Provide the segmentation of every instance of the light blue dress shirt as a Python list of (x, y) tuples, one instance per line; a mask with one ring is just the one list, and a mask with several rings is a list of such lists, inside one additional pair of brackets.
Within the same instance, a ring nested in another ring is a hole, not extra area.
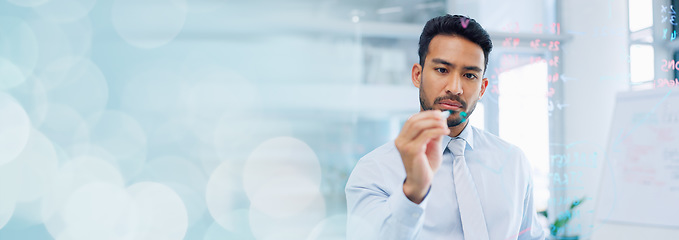
[[(442, 142), (443, 156), (442, 163), (434, 178), (430, 190), (420, 204), (413, 203), (405, 195), (402, 189), (406, 174), (400, 155), (393, 142), (381, 146), (360, 159), (350, 176), (345, 189), (346, 193), (348, 212), (347, 239), (464, 239), (453, 178), (453, 156), (446, 146), (451, 138), (445, 135)], [(533, 186), (530, 165), (521, 149), (491, 134), (467, 124), (459, 136), (467, 141), (464, 154), (478, 192), (491, 240), (520, 239), (545, 239), (545, 233), (538, 219), (533, 203)]]

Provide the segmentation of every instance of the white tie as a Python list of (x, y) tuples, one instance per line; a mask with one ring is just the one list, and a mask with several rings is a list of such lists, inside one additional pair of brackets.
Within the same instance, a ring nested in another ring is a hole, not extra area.
[(449, 149), (453, 155), (453, 173), (455, 189), (461, 218), (464, 237), (465, 240), (489, 240), (488, 232), (484, 215), (478, 193), (465, 159), (464, 154), (464, 150), (466, 146), (466, 141), (461, 138), (453, 138), (448, 144)]

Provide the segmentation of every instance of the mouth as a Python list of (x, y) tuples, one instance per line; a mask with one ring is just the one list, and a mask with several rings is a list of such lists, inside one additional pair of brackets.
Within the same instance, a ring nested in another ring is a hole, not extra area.
[(449, 100), (445, 99), (447, 100), (442, 100), (437, 104), (439, 105), (441, 109), (448, 110), (458, 111), (463, 109), (463, 105), (460, 103), (456, 101), (452, 100)]

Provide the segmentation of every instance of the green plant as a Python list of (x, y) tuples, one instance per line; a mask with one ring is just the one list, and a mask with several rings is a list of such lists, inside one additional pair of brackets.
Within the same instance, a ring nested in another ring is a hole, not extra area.
[[(573, 218), (573, 212), (576, 207), (580, 205), (585, 201), (585, 197), (581, 198), (581, 199), (573, 201), (570, 206), (569, 209), (559, 215), (551, 225), (550, 223), (550, 234), (554, 239), (565, 240), (579, 240), (579, 235), (572, 236), (568, 236), (565, 234), (565, 230), (569, 221)], [(547, 211), (538, 212), (546, 217), (548, 217)]]

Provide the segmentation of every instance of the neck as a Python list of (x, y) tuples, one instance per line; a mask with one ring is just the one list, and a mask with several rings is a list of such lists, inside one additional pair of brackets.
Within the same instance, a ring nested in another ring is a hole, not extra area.
[(453, 127), (449, 127), (450, 131), (450, 134), (447, 136), (450, 136), (452, 138), (459, 136), (461, 132), (462, 132), (469, 122), (468, 120), (458, 125)]

